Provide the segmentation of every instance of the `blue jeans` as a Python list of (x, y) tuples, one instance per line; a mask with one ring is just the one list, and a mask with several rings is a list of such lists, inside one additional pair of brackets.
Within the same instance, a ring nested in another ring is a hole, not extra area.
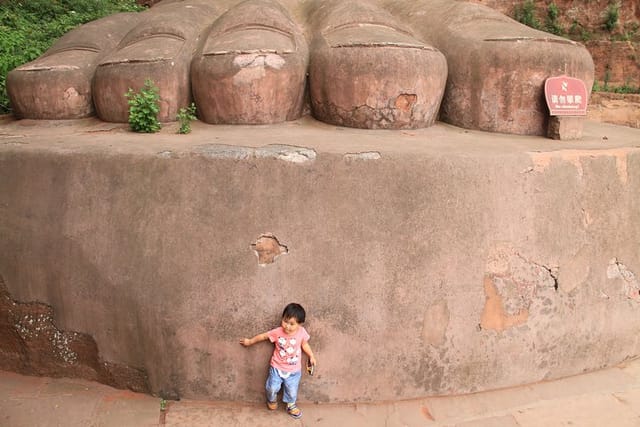
[(283, 398), (283, 402), (288, 403), (295, 403), (297, 399), (298, 388), (301, 377), (301, 371), (293, 372), (290, 373), (281, 371), (271, 366), (269, 367), (269, 375), (266, 382), (266, 394), (268, 402), (275, 402), (277, 399), (277, 395), (283, 385), (284, 385)]

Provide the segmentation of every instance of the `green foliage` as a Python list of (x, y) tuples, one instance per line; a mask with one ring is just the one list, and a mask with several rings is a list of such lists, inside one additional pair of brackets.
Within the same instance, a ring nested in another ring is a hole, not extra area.
[(514, 14), (514, 18), (519, 22), (523, 24), (536, 29), (540, 29), (541, 27), (540, 23), (536, 15), (536, 11), (535, 2), (532, 0), (525, 0), (523, 4), (515, 6)]
[(187, 134), (191, 132), (191, 124), (190, 126), (191, 121), (196, 119), (196, 107), (193, 102), (189, 107), (185, 108), (180, 108), (179, 113), (178, 111), (177, 119), (180, 123), (180, 127), (178, 131), (179, 134)]
[(558, 20), (560, 13), (559, 9), (556, 4), (552, 2), (548, 5), (547, 16), (545, 22), (545, 31), (558, 35), (563, 35), (564, 31), (560, 25)]
[(0, 114), (11, 112), (6, 87), (6, 75), (14, 68), (37, 58), (52, 45), (55, 40), (78, 25), (121, 11), (136, 11), (141, 10), (134, 0), (19, 0), (15, 1), (0, 1)]
[(617, 3), (610, 3), (607, 8), (605, 21), (604, 26), (607, 31), (611, 32), (617, 27), (618, 23), (619, 15), (619, 11), (620, 5)]
[(568, 32), (568, 36), (575, 40), (580, 40), (584, 42), (589, 41), (593, 39), (593, 34), (578, 21), (574, 20), (569, 28)]
[(160, 405), (160, 409), (161, 411), (165, 411), (167, 407), (167, 400), (163, 398), (161, 398)]
[(623, 86), (616, 87), (611, 90), (615, 93), (628, 94), (636, 94), (640, 93), (640, 86), (634, 86), (629, 83), (630, 82), (625, 82)]
[(626, 22), (620, 32), (617, 34), (613, 34), (610, 36), (610, 40), (615, 41), (623, 41), (640, 42), (640, 37), (638, 37), (638, 32), (640, 25), (636, 22)]
[(583, 30), (580, 35), (580, 37), (583, 42), (587, 42), (593, 39), (593, 33), (589, 32), (591, 31)]
[(129, 106), (129, 117), (128, 121), (132, 131), (143, 133), (154, 133), (160, 130), (161, 125), (158, 119), (158, 114), (160, 109), (159, 104), (160, 97), (159, 90), (150, 79), (146, 79), (143, 88), (137, 93), (130, 88), (125, 95), (127, 97)]
[[(622, 86), (614, 87), (609, 86), (608, 81), (604, 81), (604, 86), (602, 86), (595, 80), (592, 88), (592, 92), (610, 92), (622, 94), (640, 94), (640, 86), (634, 86), (628, 82), (626, 82)], [(608, 77), (605, 75), (605, 79)]]

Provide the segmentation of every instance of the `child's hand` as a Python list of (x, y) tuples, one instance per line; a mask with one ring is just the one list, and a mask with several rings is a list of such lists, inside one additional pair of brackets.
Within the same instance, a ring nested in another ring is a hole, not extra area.
[(268, 335), (267, 333), (263, 333), (257, 335), (252, 338), (244, 338), (240, 340), (240, 344), (246, 347), (268, 339)]
[(308, 357), (306, 369), (308, 374), (312, 376), (313, 376), (315, 372), (316, 362), (315, 357), (311, 356)]

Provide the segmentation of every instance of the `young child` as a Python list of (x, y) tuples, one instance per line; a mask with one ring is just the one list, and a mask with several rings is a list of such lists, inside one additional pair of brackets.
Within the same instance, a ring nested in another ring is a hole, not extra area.
[(267, 408), (274, 411), (277, 407), (277, 394), (284, 384), (283, 400), (287, 405), (287, 413), (295, 419), (302, 417), (302, 411), (297, 407), (296, 402), (299, 383), (302, 375), (302, 358), (301, 349), (308, 357), (311, 365), (315, 368), (316, 360), (308, 343), (310, 336), (302, 325), (305, 320), (306, 314), (304, 309), (300, 304), (290, 303), (285, 308), (282, 315), (281, 326), (264, 333), (259, 334), (251, 338), (245, 338), (239, 341), (243, 346), (247, 347), (262, 341), (268, 340), (276, 345), (270, 361), (269, 375), (266, 382)]

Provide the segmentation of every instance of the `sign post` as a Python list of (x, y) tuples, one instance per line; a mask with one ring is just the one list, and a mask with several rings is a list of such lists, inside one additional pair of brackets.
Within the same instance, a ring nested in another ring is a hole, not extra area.
[(549, 124), (547, 131), (548, 138), (563, 140), (574, 139), (580, 139), (582, 136), (583, 120), (587, 113), (588, 93), (585, 83), (581, 80), (563, 75), (549, 78), (545, 81), (545, 98), (550, 113)]

